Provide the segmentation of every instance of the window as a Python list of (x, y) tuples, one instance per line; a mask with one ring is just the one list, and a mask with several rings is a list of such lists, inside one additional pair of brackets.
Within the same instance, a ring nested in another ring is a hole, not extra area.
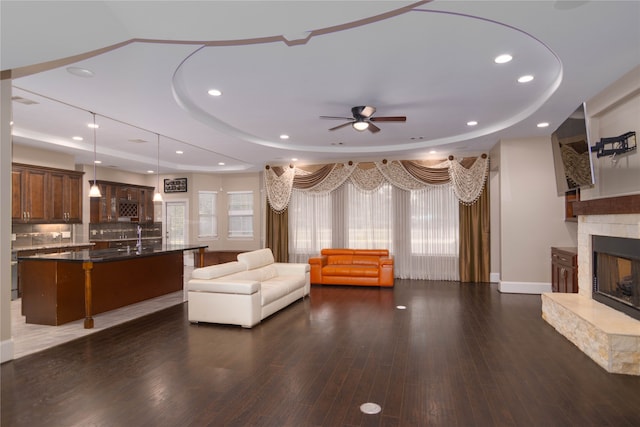
[(229, 218), (228, 233), (229, 238), (253, 238), (253, 191), (238, 191), (236, 192), (228, 192), (228, 214)]
[(386, 183), (372, 191), (364, 191), (347, 181), (329, 194), (315, 194), (303, 191), (293, 191), (289, 205), (289, 260), (295, 262), (306, 262), (310, 256), (317, 256), (321, 249), (347, 247), (351, 248), (388, 249), (395, 259), (394, 272), (397, 278), (436, 280), (459, 280), (459, 203), (451, 185), (430, 186), (422, 190), (405, 191)]
[(211, 191), (198, 191), (199, 207), (199, 220), (198, 237), (206, 238), (207, 237), (218, 237), (217, 228), (217, 219), (216, 215), (217, 203), (217, 192)]

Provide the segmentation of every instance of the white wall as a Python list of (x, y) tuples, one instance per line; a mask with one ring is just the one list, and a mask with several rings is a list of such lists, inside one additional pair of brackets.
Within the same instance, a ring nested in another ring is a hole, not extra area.
[(11, 189), (11, 128), (10, 123), (11, 115), (11, 79), (0, 80), (0, 199), (3, 205), (0, 216), (0, 363), (13, 359), (14, 352), (11, 331), (11, 312), (10, 308), (11, 294), (11, 214), (11, 202), (12, 198)]
[[(262, 248), (261, 234), (262, 230), (261, 216), (260, 181), (260, 173), (235, 173), (233, 174), (193, 174), (191, 180), (193, 184), (188, 186), (189, 191), (188, 195), (191, 207), (189, 211), (190, 233), (190, 241), (208, 245), (210, 250), (250, 250)], [(226, 193), (230, 191), (253, 191), (254, 197), (254, 220), (253, 224), (254, 236), (250, 239), (228, 239), (228, 198)], [(217, 207), (218, 237), (214, 239), (198, 239), (198, 191), (217, 191)], [(171, 200), (168, 196), (164, 200)]]
[(565, 221), (564, 197), (557, 197), (550, 137), (518, 140), (502, 140), (498, 147), (500, 158), (500, 236), (501, 272), (500, 291), (507, 292), (537, 293), (551, 290), (550, 247), (555, 246), (577, 246), (577, 224)]
[(38, 166), (49, 167), (70, 170), (76, 170), (75, 159), (73, 155), (30, 147), (22, 145), (13, 145), (12, 161), (16, 163), (20, 163)]
[[(491, 247), (492, 256), (499, 256), (500, 280), (499, 288), (503, 292), (537, 293), (550, 290), (551, 271), (550, 246), (577, 246), (577, 223), (564, 221), (564, 198), (556, 196), (550, 137), (521, 140), (503, 140), (491, 151), (492, 169), (497, 165), (498, 180), (491, 179), (492, 208), (497, 197), (500, 205), (499, 248)], [(640, 135), (640, 67), (637, 67), (587, 102), (590, 136), (594, 142), (603, 137), (617, 136), (632, 130)], [(581, 191), (581, 200), (640, 193), (640, 152), (636, 152), (614, 159), (607, 157), (597, 158), (593, 155), (596, 184), (594, 188)], [(495, 264), (492, 260), (492, 273)]]
[[(621, 78), (595, 97), (587, 102), (587, 109), (590, 137), (594, 143), (604, 137), (615, 137), (630, 131), (636, 131), (636, 145), (640, 140), (640, 86), (640, 65)], [(593, 153), (594, 169), (596, 184), (593, 189), (581, 192), (581, 196), (583, 200), (640, 193), (640, 153), (637, 149), (627, 155), (597, 158)]]
[(500, 241), (501, 237), (500, 232), (500, 180), (499, 165), (500, 161), (499, 152), (497, 149), (490, 152), (490, 171), (488, 179), (490, 203), (490, 282), (495, 283), (500, 281), (501, 262)]

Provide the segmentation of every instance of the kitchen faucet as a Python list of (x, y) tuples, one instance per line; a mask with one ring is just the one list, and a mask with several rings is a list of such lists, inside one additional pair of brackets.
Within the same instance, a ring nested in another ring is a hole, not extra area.
[(142, 248), (142, 244), (141, 240), (142, 236), (142, 228), (139, 224), (137, 227), (137, 237), (136, 250), (138, 253), (141, 252)]

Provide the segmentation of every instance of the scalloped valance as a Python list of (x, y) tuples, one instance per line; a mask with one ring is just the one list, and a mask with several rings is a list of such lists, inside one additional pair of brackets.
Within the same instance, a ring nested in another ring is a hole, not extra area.
[(486, 183), (489, 167), (489, 159), (486, 155), (476, 158), (465, 158), (460, 161), (451, 158), (435, 165), (425, 166), (416, 161), (388, 161), (359, 163), (355, 162), (341, 163), (326, 165), (313, 172), (294, 167), (283, 168), (267, 166), (265, 173), (266, 191), (269, 204), (274, 211), (281, 212), (286, 210), (293, 190), (320, 193), (327, 193), (335, 190), (348, 179), (356, 186), (364, 191), (375, 191), (385, 182), (402, 189), (410, 191), (438, 185), (451, 185), (461, 204), (469, 205), (475, 203), (480, 196)]

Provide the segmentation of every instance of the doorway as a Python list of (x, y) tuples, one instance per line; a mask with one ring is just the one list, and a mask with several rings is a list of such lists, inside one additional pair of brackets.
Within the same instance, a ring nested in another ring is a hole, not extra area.
[(188, 203), (185, 199), (180, 201), (169, 201), (165, 203), (165, 223), (164, 242), (168, 245), (183, 245), (187, 243), (188, 237)]

